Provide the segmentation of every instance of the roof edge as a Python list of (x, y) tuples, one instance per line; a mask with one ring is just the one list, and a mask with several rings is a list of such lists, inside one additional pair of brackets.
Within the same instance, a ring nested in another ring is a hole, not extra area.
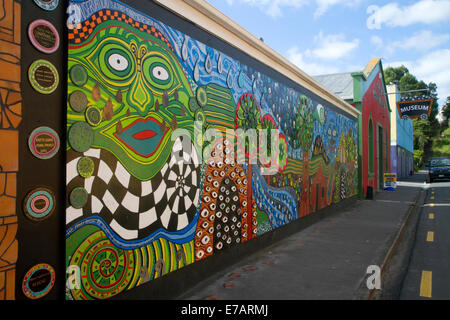
[(357, 77), (359, 76), (363, 78), (363, 80), (367, 80), (367, 78), (365, 74), (363, 73), (365, 72), (359, 71), (357, 72), (351, 72), (351, 76), (353, 77)]
[(382, 63), (382, 59), (380, 58), (378, 62), (380, 66), (380, 72), (382, 76), (382, 80), (384, 88), (385, 94), (385, 98), (386, 102), (389, 112), (392, 112), (392, 110), (390, 106), (388, 97), (386, 85), (384, 73), (384, 69)]

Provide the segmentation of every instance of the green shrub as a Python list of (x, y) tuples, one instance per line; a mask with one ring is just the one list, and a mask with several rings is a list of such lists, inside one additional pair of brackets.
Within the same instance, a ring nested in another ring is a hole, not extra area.
[(443, 131), (435, 137), (434, 136), (433, 143), (433, 156), (450, 156), (450, 127), (449, 127)]
[(416, 171), (420, 170), (423, 166), (424, 162), (423, 155), (424, 155), (424, 151), (422, 150), (414, 150), (414, 170)]

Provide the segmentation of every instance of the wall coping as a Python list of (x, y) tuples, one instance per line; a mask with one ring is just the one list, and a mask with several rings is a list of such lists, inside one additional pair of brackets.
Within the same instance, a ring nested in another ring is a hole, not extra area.
[(356, 117), (361, 114), (359, 110), (349, 104), (333, 93), (328, 90), (319, 83), (262, 41), (250, 33), (217, 9), (204, 0), (152, 0), (172, 12), (181, 17), (188, 20), (197, 26), (239, 50), (244, 52), (253, 58), (273, 69), (275, 68), (282, 74), (298, 84), (331, 103), (340, 109)]

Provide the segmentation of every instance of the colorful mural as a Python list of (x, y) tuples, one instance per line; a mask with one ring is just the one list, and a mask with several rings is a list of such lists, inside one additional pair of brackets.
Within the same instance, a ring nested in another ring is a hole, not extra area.
[[(66, 299), (105, 299), (246, 241), (355, 194), (357, 190), (357, 122), (323, 103), (306, 90), (301, 91), (291, 88), (244, 64), (239, 61), (117, 1), (109, 0), (71, 0), (69, 8), (68, 98), (67, 107), (67, 149), (66, 263), (69, 270), (79, 273), (79, 282), (69, 272), (68, 279), (74, 284), (67, 287)], [(263, 132), (270, 136), (269, 148), (261, 148)], [(277, 170), (263, 171), (270, 163), (269, 159), (275, 159)], [(256, 130), (258, 139), (246, 139), (246, 132)], [(203, 133), (215, 131), (214, 139)]]

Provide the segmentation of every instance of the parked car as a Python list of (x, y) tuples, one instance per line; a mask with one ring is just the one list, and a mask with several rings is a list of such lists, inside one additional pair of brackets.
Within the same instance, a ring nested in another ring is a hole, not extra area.
[(450, 157), (434, 157), (429, 160), (428, 165), (428, 171), (429, 179), (430, 183), (437, 179), (450, 179)]

